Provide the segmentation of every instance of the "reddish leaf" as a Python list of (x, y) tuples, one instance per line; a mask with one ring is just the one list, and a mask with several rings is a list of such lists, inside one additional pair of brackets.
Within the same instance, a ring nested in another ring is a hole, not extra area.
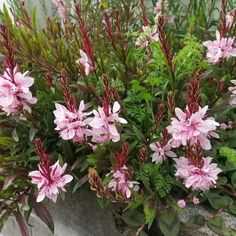
[(35, 201), (33, 201), (32, 203), (33, 209), (34, 207), (35, 212), (40, 219), (48, 226), (50, 230), (54, 233), (54, 223), (50, 213), (49, 212), (43, 204), (39, 202), (39, 203)]
[(30, 236), (29, 232), (28, 227), (24, 218), (19, 209), (16, 210), (18, 211), (14, 211), (14, 214), (17, 222), (20, 228), (22, 236)]
[(13, 182), (17, 176), (18, 175), (10, 175), (6, 177), (4, 181), (3, 190), (3, 191), (7, 189)]

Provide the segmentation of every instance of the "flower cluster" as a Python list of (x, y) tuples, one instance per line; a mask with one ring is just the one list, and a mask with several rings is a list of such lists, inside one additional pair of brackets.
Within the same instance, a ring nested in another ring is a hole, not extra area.
[(127, 124), (127, 121), (123, 118), (119, 117), (118, 113), (120, 110), (120, 104), (116, 101), (111, 109), (110, 105), (107, 110), (104, 106), (102, 107), (98, 107), (98, 110), (93, 110), (93, 114), (94, 116), (90, 123), (88, 124), (92, 127), (92, 131), (93, 136), (92, 138), (92, 142), (99, 143), (103, 143), (103, 142), (112, 140), (114, 142), (118, 142), (120, 139), (120, 135), (117, 129), (116, 125), (119, 124)]
[[(112, 109), (109, 106), (109, 112), (106, 114), (103, 107), (98, 107), (98, 111), (94, 110), (91, 112), (85, 112), (85, 106), (84, 101), (81, 101), (78, 111), (71, 112), (64, 106), (56, 103), (56, 109), (54, 113), (56, 119), (54, 121), (57, 126), (55, 129), (59, 131), (61, 137), (65, 140), (71, 140), (71, 139), (75, 142), (81, 142), (86, 141), (89, 136), (92, 136), (92, 143), (101, 143), (112, 140), (114, 142), (118, 142), (120, 139), (120, 135), (117, 129), (117, 124), (125, 124), (128, 122), (123, 118), (119, 117), (118, 113), (120, 110), (120, 104), (117, 102), (115, 102)], [(91, 114), (95, 115), (93, 116), (88, 117)]]
[[(117, 101), (115, 101), (111, 110), (110, 103), (110, 95), (104, 95), (103, 104), (102, 108), (99, 106), (97, 110), (86, 112), (86, 107), (89, 107), (81, 100), (78, 111), (76, 108), (76, 104), (74, 96), (70, 92), (66, 79), (62, 72), (62, 79), (63, 91), (67, 107), (64, 106), (57, 103), (55, 104), (56, 108), (54, 112), (55, 119), (54, 122), (57, 126), (56, 126), (55, 130), (59, 131), (61, 137), (65, 140), (72, 140), (75, 142), (84, 142), (88, 141), (88, 137), (91, 137), (91, 142), (99, 144), (108, 141), (118, 142), (120, 139), (120, 134), (118, 131), (117, 126), (120, 124), (127, 124), (127, 121), (123, 118), (119, 117), (120, 105)], [(108, 88), (105, 89), (109, 90)]]
[(24, 110), (31, 112), (31, 107), (30, 109), (29, 104), (35, 104), (37, 101), (37, 99), (33, 97), (31, 92), (29, 89), (33, 84), (34, 83), (34, 79), (32, 77), (28, 76), (28, 71), (23, 74), (19, 71), (17, 65), (12, 72), (8, 67), (5, 71), (3, 75), (0, 75), (0, 108), (7, 113), (7, 115), (13, 114), (13, 115), (18, 113)]
[(211, 145), (209, 139), (210, 137), (214, 137), (218, 138), (218, 134), (214, 132), (219, 124), (215, 121), (213, 117), (206, 117), (206, 113), (208, 109), (208, 105), (202, 108), (200, 106), (198, 111), (191, 114), (187, 106), (184, 113), (180, 108), (176, 108), (175, 111), (177, 118), (172, 118), (171, 125), (167, 127), (168, 132), (172, 135), (173, 139), (174, 140), (182, 143), (182, 145), (186, 146), (188, 142), (195, 143), (199, 142), (203, 149), (207, 150), (211, 149)]
[(161, 163), (168, 157), (176, 157), (176, 155), (175, 153), (171, 151), (172, 146), (171, 145), (171, 140), (168, 141), (167, 132), (163, 132), (163, 137), (161, 141), (158, 141), (154, 143), (151, 143), (150, 146), (151, 150), (155, 152), (152, 155), (152, 162), (155, 162), (157, 164)]
[(139, 182), (135, 181), (132, 180), (132, 171), (126, 165), (128, 153), (128, 143), (124, 143), (122, 146), (122, 152), (120, 153), (115, 153), (115, 160), (116, 164), (113, 167), (113, 169), (109, 175), (112, 174), (112, 178), (108, 184), (108, 188), (109, 188), (114, 192), (119, 193), (126, 199), (130, 198), (132, 193), (132, 191), (138, 191), (139, 189)]
[(71, 182), (73, 178), (72, 176), (68, 174), (64, 175), (67, 165), (66, 163), (61, 167), (58, 160), (54, 165), (50, 165), (50, 161), (48, 156), (43, 149), (41, 141), (37, 138), (35, 141), (37, 152), (40, 158), (40, 162), (38, 166), (39, 170), (29, 172), (29, 177), (33, 178), (32, 179), (32, 183), (36, 185), (39, 191), (38, 190), (37, 202), (39, 202), (43, 201), (46, 196), (54, 202), (56, 202), (58, 194), (59, 194), (60, 190), (65, 191), (65, 185), (70, 182)]
[(120, 193), (123, 197), (127, 198), (127, 199), (131, 197), (131, 191), (138, 191), (139, 189), (139, 182), (135, 181), (132, 181), (130, 177), (130, 173), (129, 169), (125, 166), (118, 170), (117, 170), (113, 173), (112, 174), (112, 178), (108, 184), (108, 189), (109, 187), (112, 191)]
[(85, 112), (85, 106), (84, 101), (81, 101), (79, 107), (78, 111), (70, 111), (64, 106), (57, 103), (55, 104), (56, 108), (56, 109), (53, 113), (56, 118), (53, 122), (57, 125), (56, 126), (55, 130), (59, 131), (61, 138), (65, 140), (71, 140), (71, 139), (75, 142), (82, 142), (86, 139), (89, 134), (90, 136), (90, 131), (88, 128), (88, 121), (87, 116), (91, 113)]
[(214, 64), (218, 63), (219, 62), (224, 59), (227, 59), (232, 56), (235, 57), (236, 55), (236, 49), (234, 46), (234, 38), (225, 38), (221, 37), (220, 33), (217, 30), (216, 35), (216, 40), (212, 41), (210, 41), (210, 40), (203, 43), (204, 46), (207, 47), (207, 58), (209, 63)]
[(217, 178), (218, 180), (218, 175), (222, 170), (217, 167), (217, 164), (213, 163), (211, 163), (212, 159), (213, 158), (207, 157), (202, 157), (203, 165), (201, 166), (195, 166), (195, 165), (191, 163), (189, 159), (184, 157), (179, 157), (181, 158), (176, 158), (174, 159), (176, 163), (175, 168), (176, 166), (176, 172), (175, 176), (180, 179), (182, 179), (187, 189), (188, 188), (192, 188), (192, 190), (196, 190), (207, 191), (216, 184)]

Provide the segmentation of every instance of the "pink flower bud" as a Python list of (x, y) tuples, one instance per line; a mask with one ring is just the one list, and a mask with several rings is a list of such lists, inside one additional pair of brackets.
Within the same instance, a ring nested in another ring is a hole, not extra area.
[(186, 207), (186, 203), (185, 200), (179, 200), (177, 203), (180, 208), (185, 208)]

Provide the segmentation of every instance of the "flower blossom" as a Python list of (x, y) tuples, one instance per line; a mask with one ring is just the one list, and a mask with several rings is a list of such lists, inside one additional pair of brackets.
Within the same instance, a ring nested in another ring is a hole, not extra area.
[(206, 106), (202, 108), (200, 106), (198, 111), (191, 114), (188, 111), (188, 107), (186, 108), (186, 112), (184, 112), (179, 108), (175, 109), (176, 118), (171, 118), (171, 125), (167, 127), (168, 132), (171, 134), (173, 139), (182, 143), (183, 146), (186, 146), (188, 141), (192, 143), (196, 143), (199, 142), (203, 149), (207, 150), (211, 150), (211, 145), (208, 137), (213, 137), (217, 138), (220, 136), (214, 132), (219, 124), (215, 121), (213, 117), (206, 117), (206, 113), (209, 106)]
[(125, 119), (118, 116), (118, 113), (120, 109), (120, 104), (116, 101), (114, 104), (112, 110), (109, 104), (107, 107), (103, 106), (104, 107), (98, 107), (98, 110), (93, 110), (94, 117), (93, 117), (89, 123), (89, 124), (92, 128), (92, 132), (93, 138), (92, 136), (92, 141), (96, 143), (103, 143), (103, 142), (112, 140), (114, 142), (118, 142), (120, 139), (120, 135), (116, 127), (117, 124), (127, 124), (127, 122)]
[(229, 104), (232, 105), (236, 105), (236, 80), (231, 80), (231, 82), (233, 85), (234, 86), (230, 86), (229, 89), (229, 90), (231, 93)]
[(125, 166), (120, 169), (115, 171), (113, 174), (112, 178), (108, 184), (108, 189), (109, 187), (112, 191), (120, 193), (125, 197), (127, 198), (127, 199), (131, 197), (132, 191), (138, 191), (139, 189), (139, 182), (130, 180), (130, 176), (129, 169)]
[(202, 157), (202, 159), (203, 163), (201, 167), (191, 164), (189, 160), (188, 159), (184, 157), (180, 157), (179, 159), (174, 159), (176, 163), (175, 168), (176, 166), (176, 171), (175, 176), (178, 178), (183, 179), (186, 188), (192, 188), (192, 190), (196, 190), (207, 191), (216, 184), (218, 178), (217, 174), (218, 175), (222, 170), (216, 166), (218, 165), (214, 163), (211, 163), (212, 159), (213, 158), (207, 157)]
[(55, 164), (46, 169), (41, 165), (39, 163), (39, 170), (33, 171), (29, 173), (29, 175), (32, 179), (32, 183), (37, 185), (37, 187), (39, 190), (37, 199), (37, 203), (43, 201), (46, 196), (54, 202), (56, 202), (58, 194), (59, 194), (60, 190), (65, 191), (66, 191), (64, 187), (67, 183), (71, 182), (73, 178), (72, 176), (67, 174), (63, 175), (66, 169), (67, 165), (66, 163), (65, 163), (62, 168), (59, 164), (58, 160)]
[(76, 63), (79, 64), (83, 65), (85, 74), (87, 77), (91, 71), (93, 71), (92, 61), (91, 60), (83, 50), (80, 50), (80, 57), (81, 55), (80, 59), (77, 60)]
[(165, 157), (176, 157), (176, 155), (175, 153), (171, 151), (171, 147), (170, 143), (163, 144), (160, 142), (154, 142), (156, 143), (151, 143), (150, 146), (151, 150), (155, 152), (152, 155), (152, 162), (155, 162), (156, 164), (161, 163), (167, 158)]
[(65, 5), (65, 1), (63, 0), (52, 0), (52, 1), (55, 5), (57, 7), (58, 13), (60, 17), (63, 22), (68, 22), (69, 20), (69, 15), (68, 10)]
[(186, 203), (185, 200), (179, 200), (177, 203), (180, 208), (185, 208), (186, 207)]
[(33, 84), (34, 83), (34, 79), (32, 77), (28, 76), (28, 71), (23, 74), (19, 72), (17, 66), (16, 66), (13, 71), (13, 72), (8, 68), (5, 70), (3, 75), (0, 75), (0, 108), (9, 115), (18, 113), (21, 110), (26, 110), (31, 113), (31, 107), (30, 109), (29, 104), (35, 104), (37, 101), (37, 99), (32, 97), (32, 94), (29, 89)]
[(54, 202), (56, 202), (58, 194), (59, 194), (60, 190), (62, 191), (66, 191), (65, 189), (65, 185), (70, 182), (71, 182), (73, 178), (71, 175), (67, 174), (64, 175), (67, 165), (66, 163), (61, 167), (58, 160), (54, 165), (50, 165), (50, 160), (48, 154), (46, 154), (43, 148), (42, 143), (40, 139), (36, 139), (35, 142), (37, 153), (38, 154), (40, 158), (40, 162), (38, 165), (38, 170), (33, 171), (29, 173), (29, 178), (30, 176), (32, 180), (31, 182), (36, 185), (37, 185), (38, 191), (37, 202), (41, 202), (46, 196)]
[(225, 38), (221, 37), (219, 32), (217, 30), (216, 35), (216, 40), (212, 41), (210, 41), (210, 40), (203, 43), (204, 46), (207, 47), (207, 58), (209, 63), (214, 64), (218, 63), (219, 61), (223, 59), (227, 59), (232, 56), (235, 57), (236, 55), (236, 49), (234, 46), (234, 38)]
[(58, 126), (54, 129), (59, 131), (60, 135), (64, 140), (68, 140), (72, 139), (75, 142), (83, 142), (90, 133), (89, 129), (88, 128), (88, 121), (87, 117), (90, 113), (89, 112), (85, 112), (85, 106), (84, 101), (81, 101), (79, 107), (78, 111), (69, 111), (65, 106), (55, 103), (56, 109), (53, 113), (54, 113), (55, 117), (54, 123)]

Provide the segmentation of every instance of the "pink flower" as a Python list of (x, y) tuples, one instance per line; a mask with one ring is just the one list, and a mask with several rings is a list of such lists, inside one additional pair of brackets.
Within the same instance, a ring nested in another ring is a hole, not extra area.
[(193, 190), (197, 190), (208, 191), (211, 187), (215, 185), (218, 178), (217, 176), (222, 170), (217, 167), (217, 164), (213, 163), (211, 165), (211, 162), (212, 158), (208, 157), (204, 158), (203, 157), (204, 163), (203, 167), (195, 167), (191, 169), (191, 175), (186, 179), (185, 186), (188, 188), (192, 187)]
[(29, 89), (33, 84), (35, 80), (31, 77), (27, 76), (28, 72), (26, 72), (23, 74), (19, 72), (17, 66), (14, 69), (13, 73), (11, 73), (10, 69), (6, 69), (3, 75), (0, 75), (0, 108), (7, 113), (7, 115), (19, 113), (19, 111), (24, 110), (28, 110), (26, 111), (31, 112), (31, 110), (28, 104), (35, 104), (37, 101), (37, 99), (32, 97), (32, 94)]
[(196, 190), (207, 191), (216, 184), (217, 178), (218, 180), (218, 174), (223, 171), (217, 167), (217, 164), (213, 163), (211, 163), (212, 158), (208, 157), (202, 157), (203, 163), (202, 167), (198, 167), (193, 165), (189, 162), (187, 158), (182, 157), (179, 159), (175, 159), (176, 163), (175, 167), (176, 167), (177, 170), (175, 176), (178, 178), (183, 179), (186, 188), (191, 188), (195, 191)]
[(89, 129), (88, 128), (88, 121), (87, 117), (90, 113), (89, 112), (85, 112), (85, 106), (84, 101), (81, 101), (79, 106), (79, 110), (74, 112), (70, 111), (64, 106), (56, 103), (56, 105), (55, 103), (56, 109), (53, 113), (54, 113), (55, 117), (54, 123), (58, 126), (54, 129), (59, 131), (60, 135), (64, 140), (68, 140), (72, 139), (75, 142), (83, 142), (90, 133)]
[(214, 118), (212, 117), (206, 118), (206, 114), (208, 107), (208, 106), (203, 107), (202, 109), (200, 106), (198, 111), (192, 114), (189, 114), (187, 106), (186, 108), (186, 112), (183, 112), (180, 108), (176, 108), (175, 111), (177, 118), (171, 118), (171, 125), (167, 127), (168, 132), (171, 134), (173, 139), (182, 143), (182, 145), (186, 146), (187, 142), (190, 141), (191, 143), (195, 143), (199, 142), (203, 149), (207, 150), (211, 150), (211, 145), (209, 140), (208, 138), (212, 136), (213, 137), (218, 137), (218, 135), (214, 132), (212, 131), (216, 130), (217, 126), (219, 126), (219, 123), (215, 122)]
[(177, 203), (180, 208), (185, 208), (186, 207), (186, 203), (185, 200), (179, 200)]
[(162, 7), (164, 7), (164, 9), (168, 9), (168, 2), (164, 0), (158, 0), (156, 3), (155, 7), (154, 8), (154, 12), (153, 10), (154, 14), (158, 15), (162, 13)]
[(151, 150), (155, 152), (152, 155), (152, 162), (155, 162), (156, 164), (161, 163), (167, 158), (165, 157), (176, 157), (176, 155), (175, 153), (171, 151), (171, 145), (168, 143), (164, 145), (161, 144), (161, 142), (151, 143), (150, 146)]
[(68, 164), (64, 164), (62, 168), (59, 164), (59, 160), (53, 165), (48, 167), (44, 165), (41, 162), (38, 166), (40, 170), (30, 172), (29, 175), (32, 179), (32, 183), (36, 185), (39, 190), (37, 200), (37, 202), (41, 202), (46, 196), (54, 202), (56, 202), (58, 194), (59, 194), (60, 190), (65, 191), (66, 191), (64, 187), (67, 183), (71, 182), (73, 178), (72, 176), (67, 174), (63, 175), (66, 169), (67, 165)]
[(208, 51), (207, 54), (207, 58), (209, 63), (214, 64), (218, 63), (221, 59), (227, 59), (231, 56), (235, 57), (236, 55), (236, 48), (233, 47), (234, 43), (234, 38), (221, 38), (220, 34), (217, 30), (216, 35), (216, 40), (214, 41), (207, 41), (202, 44), (206, 47), (207, 47)]
[(118, 142), (120, 139), (120, 135), (116, 127), (117, 124), (127, 124), (126, 120), (118, 116), (118, 113), (120, 109), (120, 104), (116, 101), (114, 104), (112, 110), (110, 106), (108, 106), (108, 112), (105, 112), (105, 108), (103, 107), (98, 107), (98, 112), (97, 110), (93, 110), (94, 117), (89, 123), (89, 125), (93, 128), (91, 132), (93, 136), (92, 141), (96, 143), (103, 143), (103, 142), (112, 140), (114, 142)]
[(232, 124), (233, 126), (233, 122), (231, 120), (230, 122), (229, 120), (228, 125), (225, 123), (221, 123), (220, 125), (220, 129), (225, 130), (232, 129), (233, 128)]
[(80, 54), (81, 58), (76, 61), (78, 65), (79, 64), (83, 65), (85, 74), (87, 77), (91, 71), (93, 71), (92, 61), (91, 60), (83, 50), (80, 50)]
[[(154, 8), (154, 11), (153, 11), (156, 16), (155, 17), (155, 21), (157, 24), (158, 20), (158, 19), (161, 14), (165, 15), (165, 19), (166, 23), (170, 24), (174, 23), (174, 17), (175, 16), (171, 15), (171, 11), (169, 10), (169, 6), (168, 1), (162, 0), (158, 0)], [(163, 10), (168, 12), (168, 16), (167, 14), (163, 14)]]
[(232, 10), (226, 14), (226, 24), (228, 28), (231, 28), (232, 24), (233, 26), (235, 16), (236, 14), (236, 8)]
[(188, 178), (190, 176), (192, 168), (195, 166), (191, 165), (190, 164), (190, 163), (188, 159), (184, 157), (179, 157), (181, 158), (175, 158), (174, 161), (176, 162), (175, 167), (176, 167), (176, 171), (175, 175), (177, 178), (184, 179)]
[(200, 202), (200, 201), (197, 197), (193, 197), (192, 201), (194, 205), (198, 205)]
[(220, 129), (225, 130), (226, 130), (228, 126), (224, 123), (221, 123), (220, 125)]
[(229, 87), (229, 90), (231, 93), (229, 104), (232, 105), (236, 105), (236, 80), (231, 80), (231, 84), (232, 82), (233, 86)]
[(112, 191), (117, 192), (123, 195), (124, 197), (129, 198), (131, 197), (132, 191), (138, 191), (139, 189), (138, 183), (139, 182), (130, 180), (130, 176), (128, 168), (125, 166), (119, 170), (115, 171), (112, 178), (108, 184), (108, 188), (111, 188)]
[(69, 15), (68, 10), (65, 5), (65, 1), (63, 0), (52, 0), (52, 1), (58, 9), (58, 13), (62, 21), (65, 22), (69, 21)]
[(169, 140), (169, 144), (170, 144), (172, 148), (176, 148), (180, 147), (182, 143), (181, 140), (176, 140), (172, 138), (172, 139)]
[(148, 46), (150, 43), (159, 41), (159, 37), (157, 32), (157, 28), (156, 26), (154, 27), (146, 26), (142, 26), (142, 31), (140, 35), (137, 39), (135, 45), (141, 48)]

